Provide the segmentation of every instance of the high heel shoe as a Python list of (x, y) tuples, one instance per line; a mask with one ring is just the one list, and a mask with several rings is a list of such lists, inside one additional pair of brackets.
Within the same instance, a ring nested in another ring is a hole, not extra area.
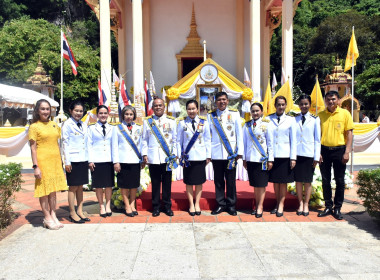
[(200, 216), (201, 215), (201, 211), (195, 211), (195, 215)]
[(188, 210), (189, 215), (191, 216), (195, 216), (195, 212), (190, 212), (192, 211)]
[(53, 221), (46, 221), (44, 218), (43, 223), (43, 227), (48, 229), (51, 230), (58, 230), (59, 228), (59, 226)]
[(59, 229), (64, 227), (65, 226), (61, 223), (60, 223), (58, 219), (56, 219), (54, 220), (56, 225), (57, 225)]
[(71, 222), (79, 224), (83, 224), (84, 222), (82, 219), (78, 220), (79, 221), (73, 219), (72, 216), (69, 216), (70, 223)]
[(257, 213), (256, 211), (255, 217), (257, 218), (261, 218), (263, 215), (263, 213)]
[(100, 212), (99, 216), (100, 214), (100, 217), (106, 218), (107, 217), (107, 213), (101, 214)]
[(125, 209), (124, 214), (129, 217), (134, 217), (135, 216), (133, 212), (130, 213), (126, 212), (126, 211)]
[(296, 215), (300, 216), (303, 215), (303, 211), (301, 211), (297, 210), (296, 213)]
[(272, 214), (276, 214), (278, 210), (279, 209), (275, 208), (269, 213)]
[(106, 214), (108, 217), (112, 216), (112, 212), (106, 212)]
[(87, 217), (82, 217), (78, 214), (77, 214), (79, 218), (85, 222), (87, 222), (92, 221)]
[(136, 216), (138, 215), (138, 212), (135, 210), (131, 212), (135, 215), (133, 216)]

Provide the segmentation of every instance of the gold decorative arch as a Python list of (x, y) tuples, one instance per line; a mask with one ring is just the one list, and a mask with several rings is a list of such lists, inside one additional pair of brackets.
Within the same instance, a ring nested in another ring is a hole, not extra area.
[[(352, 98), (351, 94), (348, 94), (339, 100), (339, 105), (340, 107), (348, 110), (351, 114), (352, 116), (351, 107)], [(354, 97), (353, 99), (354, 103), (353, 118), (354, 122), (359, 122), (359, 119), (360, 105), (359, 101)]]

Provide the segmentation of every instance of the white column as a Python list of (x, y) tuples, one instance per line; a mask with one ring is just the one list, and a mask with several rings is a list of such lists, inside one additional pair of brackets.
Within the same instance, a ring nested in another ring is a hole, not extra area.
[(262, 1), (261, 4), (261, 27), (262, 25), (261, 32), (261, 36), (262, 40), (261, 45), (261, 86), (263, 91), (263, 95), (262, 97), (263, 99), (268, 82), (268, 78), (270, 75), (270, 48), (271, 32), (269, 19), (267, 19), (266, 10), (266, 1)]
[(144, 116), (144, 112), (141, 108), (137, 108), (138, 105), (142, 106), (142, 96), (144, 91), (143, 86), (144, 77), (143, 66), (143, 36), (142, 13), (142, 0), (132, 0), (132, 14), (133, 36), (133, 75), (134, 97), (134, 102), (137, 111), (138, 117)]
[(260, 55), (261, 57), (260, 48), (260, 38), (261, 40), (260, 31), (260, 0), (251, 0), (250, 3), (250, 67), (252, 88), (254, 95), (254, 101), (261, 101), (261, 97), (260, 88), (261, 84), (260, 77), (260, 70), (261, 66)]
[(111, 38), (110, 19), (110, 13), (109, 0), (99, 0), (100, 10), (100, 49), (101, 71), (101, 85), (106, 95), (107, 99), (106, 105), (109, 106), (111, 99), (111, 82), (112, 84), (111, 75), (111, 41), (110, 36)]
[(289, 84), (292, 89), (293, 85), (293, 0), (283, 0), (282, 5), (282, 66), (284, 70), (285, 74), (285, 80), (289, 80)]

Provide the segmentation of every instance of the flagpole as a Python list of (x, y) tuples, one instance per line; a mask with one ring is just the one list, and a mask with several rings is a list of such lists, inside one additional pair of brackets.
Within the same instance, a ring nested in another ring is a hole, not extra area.
[[(354, 122), (354, 62), (354, 51), (352, 51), (352, 88), (351, 105), (351, 109), (352, 119)], [(350, 170), (352, 175), (353, 173), (353, 157), (354, 139), (354, 135), (352, 135), (351, 152), (351, 167)], [(354, 25), (352, 28), (352, 34), (354, 34)]]
[(61, 48), (61, 91), (60, 104), (60, 108), (59, 112), (58, 117), (59, 122), (63, 122), (66, 119), (64, 115), (63, 108), (63, 32), (61, 28), (60, 42)]
[[(316, 88), (316, 113), (315, 113), (317, 117), (318, 113), (318, 88)], [(316, 75), (316, 85), (318, 81), (318, 75)]]

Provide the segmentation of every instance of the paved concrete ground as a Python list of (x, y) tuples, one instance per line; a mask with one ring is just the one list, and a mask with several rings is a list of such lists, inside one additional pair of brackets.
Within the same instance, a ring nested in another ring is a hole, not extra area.
[(318, 279), (380, 279), (380, 231), (376, 224), (369, 220), (355, 224), (348, 222), (333, 223), (329, 222), (315, 223), (215, 223), (147, 224), (96, 224), (78, 225), (68, 224), (61, 230), (51, 231), (38, 226), (26, 224), (0, 242), (0, 279), (167, 279)]

